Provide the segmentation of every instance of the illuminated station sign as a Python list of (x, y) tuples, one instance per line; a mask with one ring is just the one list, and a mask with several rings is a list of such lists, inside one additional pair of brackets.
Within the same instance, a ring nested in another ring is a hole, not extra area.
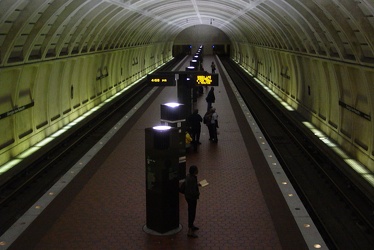
[(195, 81), (195, 85), (198, 86), (218, 86), (218, 74), (198, 74), (194, 76)]
[(164, 75), (158, 74), (150, 74), (147, 76), (148, 82), (149, 84), (153, 86), (176, 86), (175, 75), (173, 74), (168, 74)]
[(154, 86), (176, 86), (175, 74), (189, 75), (189, 77), (187, 77), (192, 79), (193, 85), (198, 86), (218, 86), (219, 84), (219, 79), (218, 74), (210, 74), (206, 72), (202, 72), (193, 71), (193, 69), (188, 69), (193, 66), (186, 67), (186, 71), (182, 72), (163, 72), (159, 74), (150, 74), (147, 76), (148, 82), (149, 85)]

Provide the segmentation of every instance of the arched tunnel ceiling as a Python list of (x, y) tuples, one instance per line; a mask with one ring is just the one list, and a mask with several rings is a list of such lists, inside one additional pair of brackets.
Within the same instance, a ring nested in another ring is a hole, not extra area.
[(0, 0), (0, 66), (5, 66), (82, 54), (161, 42), (172, 41), (182, 30), (195, 25), (211, 25), (220, 29), (228, 35), (233, 42), (250, 44), (298, 53), (302, 53), (339, 60), (347, 60), (362, 64), (372, 64), (374, 60), (374, 1), (370, 0), (212, 0), (208, 1), (202, 0), (29, 0)]

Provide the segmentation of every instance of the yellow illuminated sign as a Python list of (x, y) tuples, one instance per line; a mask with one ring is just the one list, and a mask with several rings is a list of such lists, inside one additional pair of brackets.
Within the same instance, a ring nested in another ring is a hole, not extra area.
[(218, 86), (218, 74), (196, 74), (194, 79), (195, 83), (195, 86)]
[(175, 76), (174, 74), (162, 75), (158, 75), (152, 74), (154, 75), (148, 75), (148, 82), (154, 86), (175, 86), (176, 84), (175, 80)]
[(197, 75), (197, 78), (196, 83), (199, 85), (211, 85), (213, 81), (212, 78), (212, 76), (210, 75)]
[(157, 83), (161, 83), (159, 82), (163, 83), (167, 83), (168, 81), (168, 79), (164, 78), (153, 78), (152, 77), (151, 82)]

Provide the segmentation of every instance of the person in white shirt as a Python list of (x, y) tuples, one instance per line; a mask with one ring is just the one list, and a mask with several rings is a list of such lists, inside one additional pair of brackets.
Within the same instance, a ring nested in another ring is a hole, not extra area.
[(218, 141), (217, 135), (218, 121), (218, 115), (215, 108), (212, 108), (210, 114), (211, 112), (211, 116), (210, 125), (209, 123), (208, 127), (210, 138), (208, 139), (215, 143), (219, 142)]

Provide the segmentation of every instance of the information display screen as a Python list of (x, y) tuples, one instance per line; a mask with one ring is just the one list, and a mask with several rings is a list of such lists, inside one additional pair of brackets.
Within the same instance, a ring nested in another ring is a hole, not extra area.
[(218, 79), (218, 74), (198, 74), (194, 76), (195, 82), (195, 86), (218, 86), (219, 78)]
[(149, 74), (147, 77), (148, 81), (148, 85), (149, 84), (153, 86), (176, 86), (175, 75), (173, 74), (168, 75), (154, 74)]

